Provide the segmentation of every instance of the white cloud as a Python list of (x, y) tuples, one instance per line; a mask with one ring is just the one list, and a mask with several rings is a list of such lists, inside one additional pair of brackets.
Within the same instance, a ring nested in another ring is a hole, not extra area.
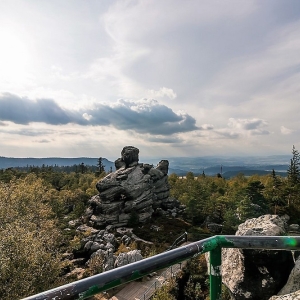
[(293, 130), (290, 129), (284, 126), (282, 126), (281, 125), (280, 130), (283, 135), (289, 135), (294, 132), (293, 131)]
[[(140, 143), (145, 151), (154, 144), (149, 153), (163, 153), (189, 155), (217, 152), (248, 151), (254, 153), (271, 150), (285, 152), (288, 143), (292, 144), (298, 140), (297, 131), (290, 128), (299, 128), (300, 94), (300, 19), (297, 13), (300, 3), (275, 0), (258, 1), (218, 0), (205, 1), (191, 0), (184, 3), (180, 0), (153, 1), (149, 0), (135, 0), (93, 1), (88, 4), (77, 0), (59, 5), (57, 1), (45, 2), (41, 4), (19, 0), (17, 7), (8, 1), (0, 4), (0, 27), (8, 32), (1, 41), (3, 45), (0, 60), (5, 68), (0, 70), (0, 92), (24, 96), (13, 103), (5, 102), (0, 103), (1, 148), (10, 153), (7, 144), (14, 139), (14, 147), (18, 148), (21, 139), (32, 154), (42, 151), (42, 143), (37, 143), (37, 149), (31, 146), (33, 135), (38, 135), (38, 141), (49, 140), (46, 151), (51, 155), (59, 155), (59, 149), (64, 153), (76, 155), (73, 151), (96, 153), (103, 149), (109, 154), (120, 149), (126, 144)], [(54, 131), (48, 134), (34, 126), (49, 128)], [(71, 146), (65, 151), (66, 144), (58, 141), (66, 138)], [(17, 125), (12, 122), (18, 122), (27, 125)], [(109, 146), (103, 147), (108, 140)]]
[(214, 129), (214, 126), (211, 124), (203, 124), (203, 126), (202, 124), (200, 128), (204, 130), (210, 130)]
[(228, 124), (229, 127), (246, 130), (253, 130), (258, 128), (261, 127), (267, 126), (267, 122), (261, 119), (254, 118), (252, 119), (240, 119), (230, 118)]
[(169, 88), (163, 87), (158, 90), (149, 90), (145, 92), (148, 94), (150, 94), (151, 97), (156, 98), (163, 98), (165, 96), (172, 100), (176, 98), (177, 96), (177, 94), (173, 91), (174, 90)]
[(82, 117), (88, 121), (90, 121), (91, 120), (93, 116), (86, 113), (85, 113), (81, 116), (84, 116)]

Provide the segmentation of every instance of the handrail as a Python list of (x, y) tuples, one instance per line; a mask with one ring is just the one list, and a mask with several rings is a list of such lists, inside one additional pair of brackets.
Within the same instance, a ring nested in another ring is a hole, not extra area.
[(99, 274), (64, 285), (23, 299), (24, 300), (48, 300), (52, 299), (59, 300), (79, 300), (88, 298), (96, 294), (142, 277), (152, 272), (163, 269), (197, 255), (210, 251), (210, 300), (218, 300), (221, 296), (221, 286), (222, 282), (221, 273), (221, 248), (267, 249), (274, 250), (295, 250), (300, 249), (300, 236), (240, 236), (220, 235), (201, 240), (133, 263)]

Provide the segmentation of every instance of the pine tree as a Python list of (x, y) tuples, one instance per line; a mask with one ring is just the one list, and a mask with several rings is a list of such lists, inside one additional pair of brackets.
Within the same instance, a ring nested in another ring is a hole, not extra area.
[(292, 153), (292, 158), (290, 162), (290, 164), (287, 171), (287, 195), (286, 197), (288, 206), (290, 209), (290, 216), (292, 217), (291, 215), (296, 213), (296, 212), (300, 211), (300, 199), (299, 195), (300, 189), (300, 155), (298, 151), (299, 150), (296, 150), (294, 145), (293, 144)]
[(100, 174), (105, 171), (105, 165), (103, 165), (103, 159), (104, 158), (100, 157), (99, 156), (97, 165), (99, 173)]
[(266, 200), (262, 192), (263, 192), (264, 188), (265, 188), (263, 184), (259, 181), (253, 181), (248, 184), (246, 188), (246, 195), (250, 200), (253, 204), (259, 205), (263, 210), (266, 210), (267, 208), (266, 204)]
[(298, 151), (299, 150), (296, 150), (294, 145), (293, 144), (292, 153), (293, 156), (290, 162), (290, 164), (287, 171), (288, 176), (288, 180), (291, 186), (293, 186), (297, 185), (300, 181), (300, 155)]

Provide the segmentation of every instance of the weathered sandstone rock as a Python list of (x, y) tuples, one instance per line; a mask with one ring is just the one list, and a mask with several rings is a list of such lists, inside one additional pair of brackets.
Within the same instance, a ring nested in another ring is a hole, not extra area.
[(283, 288), (282, 288), (278, 294), (279, 295), (283, 295), (293, 293), (298, 291), (298, 292), (300, 296), (300, 258), (298, 258), (295, 263), (295, 265), (291, 272), (287, 282)]
[(300, 300), (300, 290), (293, 293), (290, 293), (285, 295), (275, 296), (272, 297), (268, 300)]
[(115, 268), (119, 267), (135, 262), (143, 259), (143, 257), (140, 250), (133, 250), (126, 253), (120, 253), (116, 259), (115, 262)]
[[(293, 259), (290, 251), (253, 250), (245, 249), (230, 249), (222, 249), (222, 270), (223, 282), (230, 290), (232, 299), (236, 300), (253, 299), (258, 299), (262, 300), (269, 299), (272, 295), (276, 295), (286, 282), (290, 272), (293, 267)], [(269, 235), (276, 236), (286, 234), (287, 225), (279, 216), (273, 215), (265, 215), (260, 217), (248, 220), (239, 226), (236, 235), (253, 235), (258, 236)]]
[[(166, 159), (159, 162), (156, 168), (149, 164), (138, 163), (139, 159), (139, 149), (132, 146), (123, 147), (121, 154), (122, 157), (116, 160), (115, 164), (117, 170), (111, 173), (97, 183), (96, 187), (99, 192), (99, 194), (92, 197), (89, 201), (89, 206), (82, 218), (83, 222), (92, 227), (99, 228), (104, 227), (109, 224), (113, 225), (116, 227), (126, 226), (130, 221), (144, 222), (150, 219), (155, 209), (159, 208), (168, 209), (178, 208), (180, 204), (177, 200), (169, 197), (170, 193), (170, 189), (167, 176), (169, 163)], [(174, 212), (177, 216), (178, 211)]]

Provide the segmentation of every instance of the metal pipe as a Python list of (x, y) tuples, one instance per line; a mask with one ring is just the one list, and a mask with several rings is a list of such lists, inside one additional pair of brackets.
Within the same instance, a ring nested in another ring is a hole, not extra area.
[(259, 236), (216, 236), (205, 239), (150, 257), (134, 263), (83, 279), (26, 298), (23, 300), (70, 300), (68, 299), (78, 300), (85, 299), (103, 291), (107, 290), (142, 277), (150, 273), (170, 266), (183, 261), (196, 255), (211, 251), (217, 247), (232, 248), (265, 249), (274, 249), (293, 250), (300, 249), (300, 237), (285, 237), (279, 236), (275, 237)]
[(219, 246), (214, 249), (210, 251), (210, 299), (213, 300), (221, 300), (222, 283), (221, 264), (221, 246), (220, 248)]
[(227, 235), (219, 236), (215, 236), (218, 240), (221, 247), (226, 248), (232, 248), (255, 249), (262, 249), (283, 250), (292, 250), (299, 249), (300, 245), (300, 236), (235, 236)]

